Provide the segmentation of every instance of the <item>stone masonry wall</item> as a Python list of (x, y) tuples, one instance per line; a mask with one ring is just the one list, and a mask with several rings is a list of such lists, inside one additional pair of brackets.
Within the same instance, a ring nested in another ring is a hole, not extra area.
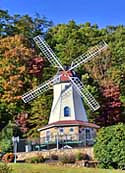
[(31, 158), (38, 155), (39, 154), (41, 154), (45, 157), (49, 157), (53, 154), (60, 155), (62, 155), (66, 153), (67, 154), (71, 154), (69, 153), (75, 154), (79, 152), (85, 153), (89, 155), (89, 157), (90, 155), (93, 160), (94, 158), (93, 147), (85, 147), (83, 148), (72, 149), (56, 150), (40, 151), (24, 152), (17, 153), (17, 158), (18, 156), (17, 160), (24, 160), (28, 158)]

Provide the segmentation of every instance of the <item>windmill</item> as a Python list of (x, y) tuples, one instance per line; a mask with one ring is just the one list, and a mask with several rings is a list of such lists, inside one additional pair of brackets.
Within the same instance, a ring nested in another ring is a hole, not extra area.
[[(22, 100), (26, 103), (32, 101), (32, 100), (48, 90), (53, 87), (53, 101), (50, 115), (48, 125), (39, 129), (40, 133), (40, 143), (45, 145), (49, 143), (55, 143), (58, 150), (59, 144), (60, 146), (60, 141), (68, 141), (72, 146), (72, 142), (75, 144), (79, 144), (83, 146), (88, 145), (92, 145), (94, 142), (94, 138), (96, 133), (96, 129), (100, 127), (95, 124), (87, 122), (88, 120), (85, 109), (83, 105), (82, 99), (86, 102), (89, 107), (92, 111), (96, 111), (100, 106), (99, 104), (86, 88), (80, 80), (76, 74), (74, 70), (80, 66), (80, 65), (85, 63), (91, 60), (95, 57), (101, 52), (106, 50), (108, 46), (104, 41), (101, 42), (85, 53), (73, 60), (71, 65), (68, 69), (63, 66), (58, 58), (46, 42), (41, 36), (36, 36), (34, 39), (37, 45), (51, 64), (53, 66), (58, 68), (57, 74), (52, 78), (40, 85), (36, 88), (26, 93), (22, 96)], [(61, 138), (58, 136), (61, 135)], [(62, 137), (63, 134), (63, 139)]]

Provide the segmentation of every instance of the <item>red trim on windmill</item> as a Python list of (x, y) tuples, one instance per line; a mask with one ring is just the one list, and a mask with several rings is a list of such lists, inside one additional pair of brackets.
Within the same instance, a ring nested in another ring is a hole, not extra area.
[(60, 81), (69, 81), (69, 77), (68, 76), (72, 77), (73, 76), (71, 71), (63, 71), (61, 72), (62, 76), (60, 77)]

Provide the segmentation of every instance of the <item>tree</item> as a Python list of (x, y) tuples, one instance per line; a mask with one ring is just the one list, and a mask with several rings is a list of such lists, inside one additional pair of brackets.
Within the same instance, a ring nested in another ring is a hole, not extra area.
[[(3, 129), (8, 123), (10, 119), (13, 120), (25, 111), (26, 113), (30, 109), (30, 105), (22, 104), (21, 95), (27, 91), (27, 88), (31, 89), (38, 85), (41, 80), (43, 71), (44, 61), (34, 50), (35, 45), (32, 38), (39, 34), (43, 35), (50, 26), (52, 26), (52, 22), (45, 17), (41, 17), (38, 13), (33, 18), (28, 15), (23, 15), (23, 16), (16, 14), (12, 16), (8, 12), (4, 10), (0, 10), (0, 120), (1, 124), (0, 125), (0, 129)], [(24, 123), (22, 126), (26, 125)]]
[[(19, 113), (15, 119), (15, 122), (17, 127), (23, 135), (26, 134), (29, 129), (28, 126), (28, 113), (24, 112), (20, 112), (22, 113)], [(19, 134), (16, 135), (19, 136)], [(15, 130), (17, 130), (16, 128)]]
[(85, 42), (86, 40), (84, 34), (81, 34), (80, 29), (81, 27), (78, 25), (73, 21), (69, 21), (69, 23), (67, 24), (61, 24), (54, 27), (50, 28), (47, 33), (46, 38), (49, 44), (54, 51), (60, 59), (61, 60), (63, 64), (70, 65), (71, 65), (72, 60), (80, 54), (86, 50)]
[(96, 159), (99, 161), (99, 166), (102, 168), (107, 168), (124, 169), (125, 167), (125, 125), (121, 123), (121, 124), (111, 126), (103, 128), (100, 129), (97, 136), (96, 140), (96, 144), (94, 146), (94, 151)]
[[(29, 88), (35, 87), (38, 83), (38, 79), (33, 76), (39, 74), (42, 72), (43, 64), (42, 66), (43, 60), (41, 57), (41, 65), (35, 63), (38, 59), (40, 62), (40, 57), (35, 53), (34, 49), (29, 48), (28, 45), (29, 45), (27, 41), (23, 36), (17, 35), (15, 36), (7, 37), (0, 40), (0, 86), (1, 90), (0, 95), (0, 106), (1, 104), (0, 111), (0, 118), (2, 122), (0, 126), (0, 128), (3, 128), (3, 125), (6, 125), (10, 119), (12, 120), (14, 116), (15, 116), (19, 113), (24, 110), (25, 105), (23, 105), (21, 99), (21, 95), (27, 90), (27, 86)], [(40, 74), (39, 76), (39, 80), (41, 78)], [(32, 64), (29, 63), (33, 60)], [(32, 70), (33, 74), (30, 74)], [(35, 72), (34, 69), (34, 65), (35, 67)], [(8, 120), (6, 120), (7, 118), (8, 116)], [(2, 116), (5, 115), (4, 117)]]
[(12, 33), (14, 29), (14, 28), (11, 22), (12, 22), (12, 18), (8, 13), (7, 11), (1, 10), (0, 11), (0, 37), (7, 35), (11, 35), (9, 34)]
[(46, 125), (47, 125), (48, 121), (51, 108), (52, 100), (52, 93), (50, 90), (49, 93), (47, 93), (41, 96), (34, 100), (31, 104), (31, 109), (28, 120), (29, 128), (27, 135), (28, 136), (33, 137), (31, 138), (35, 137), (39, 137), (39, 134), (38, 129)]
[[(95, 80), (93, 80), (93, 79), (89, 73), (87, 72), (84, 73), (86, 74), (83, 74), (81, 78), (84, 85), (89, 92), (93, 95), (94, 95), (95, 98), (98, 102), (100, 99), (100, 89), (97, 81)], [(98, 121), (96, 121), (100, 116), (100, 112), (98, 109), (96, 112), (92, 112), (89, 108), (88, 110), (88, 106), (84, 101), (85, 110), (86, 110), (89, 121), (93, 123), (97, 123), (98, 125)]]
[(109, 79), (108, 73), (109, 69), (112, 65), (111, 53), (109, 49), (105, 51), (104, 52), (99, 54), (92, 60), (91, 61), (91, 62), (85, 64), (84, 66), (86, 70), (87, 71), (89, 72), (91, 76), (94, 80), (98, 81), (99, 85), (102, 86), (103, 86), (103, 81), (108, 81)]
[(4, 127), (0, 133), (0, 148), (2, 152), (8, 152), (12, 151), (12, 142), (13, 130), (14, 126), (11, 122), (10, 120), (8, 124), (5, 128)]
[(31, 17), (28, 15), (24, 15), (22, 16), (18, 14), (13, 15), (13, 16), (8, 13), (8, 11), (2, 10), (0, 10), (0, 36), (3, 37), (8, 36), (12, 36), (16, 35), (21, 34), (27, 38), (29, 38), (30, 39), (39, 34), (42, 34), (43, 36), (44, 31), (48, 29), (49, 27), (53, 25), (52, 21), (47, 21), (49, 20), (45, 17), (41, 17), (37, 12), (35, 16), (36, 17)]
[(102, 88), (102, 92), (101, 103), (102, 101), (101, 107), (101, 111), (99, 112), (101, 112), (100, 116), (96, 119), (96, 122), (102, 126), (106, 126), (115, 124), (119, 122), (123, 122), (123, 120), (121, 114), (121, 107), (120, 94), (120, 90), (118, 85), (114, 85), (111, 81), (106, 82), (106, 84), (105, 82)]

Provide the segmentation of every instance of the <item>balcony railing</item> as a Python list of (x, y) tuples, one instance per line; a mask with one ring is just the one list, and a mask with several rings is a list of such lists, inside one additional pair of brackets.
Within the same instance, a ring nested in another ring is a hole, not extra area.
[[(68, 146), (74, 148), (80, 147), (91, 146), (94, 144), (94, 139), (92, 138), (86, 138), (86, 136), (77, 134), (66, 135), (66, 134), (64, 135), (60, 135), (48, 136), (35, 139), (31, 139), (23, 140), (25, 139), (20, 140), (19, 144), (18, 145), (18, 150), (20, 153), (20, 148), (23, 148), (24, 151), (34, 151), (47, 150), (57, 148), (57, 144), (58, 146), (58, 148), (61, 149), (65, 148), (65, 146)], [(22, 149), (21, 150), (22, 152)]]

